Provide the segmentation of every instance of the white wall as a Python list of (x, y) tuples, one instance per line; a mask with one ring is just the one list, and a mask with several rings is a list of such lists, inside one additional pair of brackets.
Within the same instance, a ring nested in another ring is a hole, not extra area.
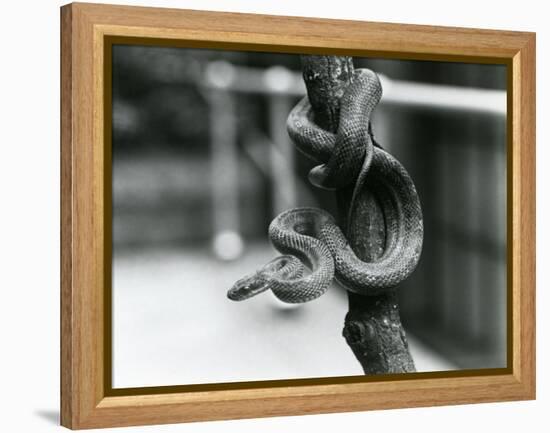
[[(0, 394), (3, 400), (3, 414), (0, 421), (6, 431), (57, 431), (59, 339), (59, 83), (59, 0), (3, 2), (1, 6), (2, 24), (0, 100), (2, 111), (0, 126), (1, 160), (0, 165), (2, 208), (0, 230), (0, 242), (2, 254), (0, 284), (4, 294), (0, 315), (2, 334)], [(349, 19), (538, 31), (538, 186), (538, 264), (548, 263), (550, 258), (544, 242), (550, 242), (550, 234), (543, 217), (549, 206), (544, 184), (550, 180), (548, 140), (548, 89), (549, 63), (545, 53), (550, 52), (548, 23), (545, 2), (526, 0), (512, 2), (498, 1), (461, 0), (452, 2), (432, 1), (372, 1), (340, 0), (331, 2), (287, 0), (261, 2), (257, 0), (218, 0), (156, 1), (120, 1), (126, 4)], [(289, 431), (359, 429), (372, 432), (402, 428), (407, 431), (450, 432), (476, 431), (485, 427), (494, 427), (496, 431), (516, 431), (547, 418), (549, 349), (542, 338), (549, 325), (547, 286), (550, 280), (543, 266), (539, 264), (538, 281), (539, 328), (538, 349), (538, 401), (420, 409), (207, 423), (131, 429), (127, 431), (197, 432), (256, 431), (274, 432)]]

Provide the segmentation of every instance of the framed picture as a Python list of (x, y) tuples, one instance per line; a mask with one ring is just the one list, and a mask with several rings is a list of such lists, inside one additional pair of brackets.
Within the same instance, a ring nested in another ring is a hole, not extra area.
[(532, 33), (72, 3), (61, 8), (61, 246), (61, 423), (74, 429), (531, 399), (535, 398), (535, 39)]

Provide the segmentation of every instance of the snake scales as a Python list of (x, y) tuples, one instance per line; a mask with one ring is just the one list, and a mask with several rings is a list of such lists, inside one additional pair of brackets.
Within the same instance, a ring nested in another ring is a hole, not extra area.
[(306, 302), (317, 298), (325, 293), (334, 278), (348, 290), (364, 295), (376, 295), (400, 283), (414, 271), (421, 253), (423, 238), (423, 227), (421, 207), (413, 181), (400, 163), (374, 141), (370, 128), (370, 116), (380, 100), (382, 92), (380, 81), (375, 73), (366, 69), (357, 69), (341, 100), (338, 130), (334, 134), (315, 125), (311, 106), (306, 95), (290, 112), (287, 123), (288, 133), (299, 150), (318, 163), (309, 173), (310, 182), (319, 187), (327, 189), (340, 189), (355, 182), (347, 220), (350, 222), (362, 191), (366, 187), (379, 202), (383, 213), (386, 235), (384, 254), (374, 261), (364, 262), (356, 256), (339, 226), (329, 212), (316, 208), (298, 208), (285, 211), (276, 217), (269, 226), (269, 237), (275, 248), (283, 254), (251, 274), (239, 279), (227, 293), (228, 298), (238, 301), (247, 299), (269, 289), (282, 301), (290, 303)]

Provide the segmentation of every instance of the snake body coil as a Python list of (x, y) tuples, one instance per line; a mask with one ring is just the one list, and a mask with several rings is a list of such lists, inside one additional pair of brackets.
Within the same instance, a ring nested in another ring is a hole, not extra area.
[[(328, 189), (339, 189), (355, 182), (347, 220), (353, 219), (357, 201), (362, 195), (363, 189), (368, 189), (380, 203), (384, 219), (386, 236), (385, 250), (381, 257), (371, 262), (364, 262), (355, 255), (344, 234), (331, 215), (318, 208), (299, 208), (286, 211), (276, 217), (270, 225), (269, 236), (272, 243), (284, 255), (273, 260), (256, 272), (237, 281), (227, 293), (231, 300), (243, 300), (269, 289), (282, 301), (292, 303), (306, 302), (321, 296), (328, 288), (334, 277), (348, 290), (364, 295), (376, 295), (406, 279), (415, 269), (420, 257), (423, 239), (422, 213), (418, 196), (412, 180), (402, 165), (374, 142), (370, 130), (370, 117), (381, 97), (382, 90), (377, 75), (370, 70), (359, 69), (342, 97), (338, 130), (335, 134), (321, 128), (314, 123), (312, 110), (307, 97), (303, 98), (290, 113), (287, 124), (288, 133), (299, 150), (320, 164), (311, 170), (309, 178), (314, 185)], [(303, 262), (312, 270), (307, 274)]]

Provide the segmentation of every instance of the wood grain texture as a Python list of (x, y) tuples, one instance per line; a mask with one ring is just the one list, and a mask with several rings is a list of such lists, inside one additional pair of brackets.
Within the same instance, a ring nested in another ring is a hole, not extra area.
[(513, 369), (517, 379), (524, 386), (525, 392), (535, 398), (535, 320), (536, 310), (535, 306), (536, 266), (535, 256), (536, 242), (536, 206), (535, 202), (536, 186), (536, 158), (535, 137), (536, 133), (535, 114), (536, 100), (535, 39), (534, 35), (514, 58), (514, 80), (517, 80), (517, 86), (513, 90), (514, 99), (513, 112), (513, 162), (514, 166), (512, 179), (520, 184), (513, 187), (513, 194), (519, 197), (514, 197), (513, 212), (518, 212), (517, 218), (513, 219), (513, 259), (518, 261), (512, 275), (517, 278), (513, 285), (514, 298), (512, 306), (514, 317), (514, 362)]
[[(71, 4), (63, 7), (61, 13), (62, 38), (61, 93), (61, 423), (73, 429), (84, 428), (285, 415), (530, 399), (535, 398), (535, 35), (530, 33), (314, 19), (86, 4)], [(109, 238), (105, 220), (107, 192), (111, 182), (104, 169), (110, 152), (105, 152), (103, 76), (105, 37), (147, 37), (147, 43), (271, 51), (372, 56), (396, 58), (467, 61), (508, 64), (510, 73), (508, 146), (509, 232), (510, 331), (513, 338), (510, 350), (511, 369), (498, 374), (482, 373), (452, 377), (421, 374), (404, 375), (397, 380), (371, 381), (361, 378), (362, 382), (250, 388), (163, 393), (111, 396), (104, 382), (105, 354), (105, 289), (110, 269), (104, 247)]]
[(61, 315), (61, 352), (60, 356), (61, 362), (60, 386), (61, 392), (60, 412), (62, 425), (71, 427), (72, 423), (70, 415), (73, 409), (74, 395), (74, 388), (72, 368), (73, 349), (72, 344), (73, 337), (72, 316), (72, 153), (72, 132), (71, 128), (72, 100), (72, 14), (70, 8), (62, 8), (61, 13), (61, 81), (60, 85), (61, 93), (61, 159), (60, 163), (61, 171), (60, 175), (61, 183), (61, 226), (60, 235), (61, 255), (60, 259), (61, 267), (61, 303), (60, 307)]

